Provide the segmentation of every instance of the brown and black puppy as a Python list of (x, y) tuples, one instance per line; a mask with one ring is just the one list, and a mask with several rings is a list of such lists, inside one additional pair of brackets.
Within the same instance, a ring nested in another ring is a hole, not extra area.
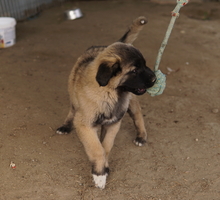
[[(109, 172), (108, 157), (113, 145), (115, 137), (119, 130), (123, 116), (127, 111), (133, 119), (137, 132), (137, 136), (134, 142), (137, 146), (142, 146), (146, 141), (147, 135), (140, 106), (135, 96), (144, 94), (146, 90), (154, 85), (156, 78), (152, 70), (146, 66), (146, 62), (140, 51), (130, 44), (136, 39), (139, 32), (147, 21), (145, 17), (140, 17), (135, 19), (123, 37), (119, 41), (108, 46), (94, 46), (88, 49), (76, 62), (69, 77), (69, 84), (68, 88), (70, 97), (70, 111), (63, 125), (57, 129), (57, 134), (68, 134), (74, 127), (79, 138), (82, 143), (89, 158), (92, 164), (92, 174), (96, 187), (103, 189), (106, 183), (106, 178)], [(98, 130), (101, 126), (101, 134), (99, 138)]]

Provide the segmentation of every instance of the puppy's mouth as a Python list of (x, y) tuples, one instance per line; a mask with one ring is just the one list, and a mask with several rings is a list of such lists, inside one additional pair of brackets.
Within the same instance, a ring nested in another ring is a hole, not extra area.
[(146, 91), (146, 89), (144, 88), (130, 88), (126, 87), (125, 90), (130, 92), (136, 95), (143, 95)]
[(138, 95), (141, 95), (145, 93), (146, 91), (146, 89), (138, 88), (136, 89), (134, 89), (134, 93)]
[(146, 92), (146, 88), (133, 88), (124, 86), (120, 86), (118, 89), (122, 90), (120, 91), (130, 92), (136, 95), (141, 95), (145, 93)]

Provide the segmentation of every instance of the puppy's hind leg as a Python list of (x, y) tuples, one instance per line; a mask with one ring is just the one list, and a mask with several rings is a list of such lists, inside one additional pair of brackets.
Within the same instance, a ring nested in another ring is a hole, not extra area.
[(134, 142), (137, 146), (143, 146), (144, 143), (146, 143), (147, 137), (147, 133), (145, 127), (143, 116), (141, 112), (141, 108), (139, 103), (136, 97), (137, 96), (132, 95), (132, 99), (130, 101), (128, 112), (130, 116), (133, 120), (135, 126), (137, 130), (137, 136)]
[(71, 132), (73, 125), (73, 120), (75, 112), (74, 108), (75, 107), (71, 106), (68, 114), (64, 122), (64, 123), (61, 127), (57, 128), (56, 133), (58, 134), (62, 134), (60, 135), (65, 134), (69, 134)]

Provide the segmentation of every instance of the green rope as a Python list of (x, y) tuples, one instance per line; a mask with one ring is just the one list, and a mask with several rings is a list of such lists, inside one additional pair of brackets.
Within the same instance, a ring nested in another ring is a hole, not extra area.
[(153, 87), (147, 89), (147, 92), (152, 96), (156, 96), (162, 94), (166, 86), (166, 76), (159, 70), (159, 66), (162, 56), (163, 53), (166, 46), (172, 30), (177, 17), (179, 16), (179, 10), (189, 2), (189, 0), (177, 0), (177, 4), (173, 11), (171, 13), (172, 17), (169, 25), (167, 30), (163, 41), (159, 50), (155, 65), (154, 70), (157, 80)]

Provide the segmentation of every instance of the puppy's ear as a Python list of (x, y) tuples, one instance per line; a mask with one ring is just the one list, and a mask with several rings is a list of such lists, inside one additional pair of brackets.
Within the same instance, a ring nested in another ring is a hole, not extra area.
[(99, 84), (101, 86), (106, 86), (111, 78), (114, 76), (115, 76), (121, 71), (120, 64), (118, 63), (116, 63), (111, 66), (111, 65), (112, 64), (105, 62), (101, 64), (100, 65), (98, 69), (98, 71), (96, 75), (96, 80)]

